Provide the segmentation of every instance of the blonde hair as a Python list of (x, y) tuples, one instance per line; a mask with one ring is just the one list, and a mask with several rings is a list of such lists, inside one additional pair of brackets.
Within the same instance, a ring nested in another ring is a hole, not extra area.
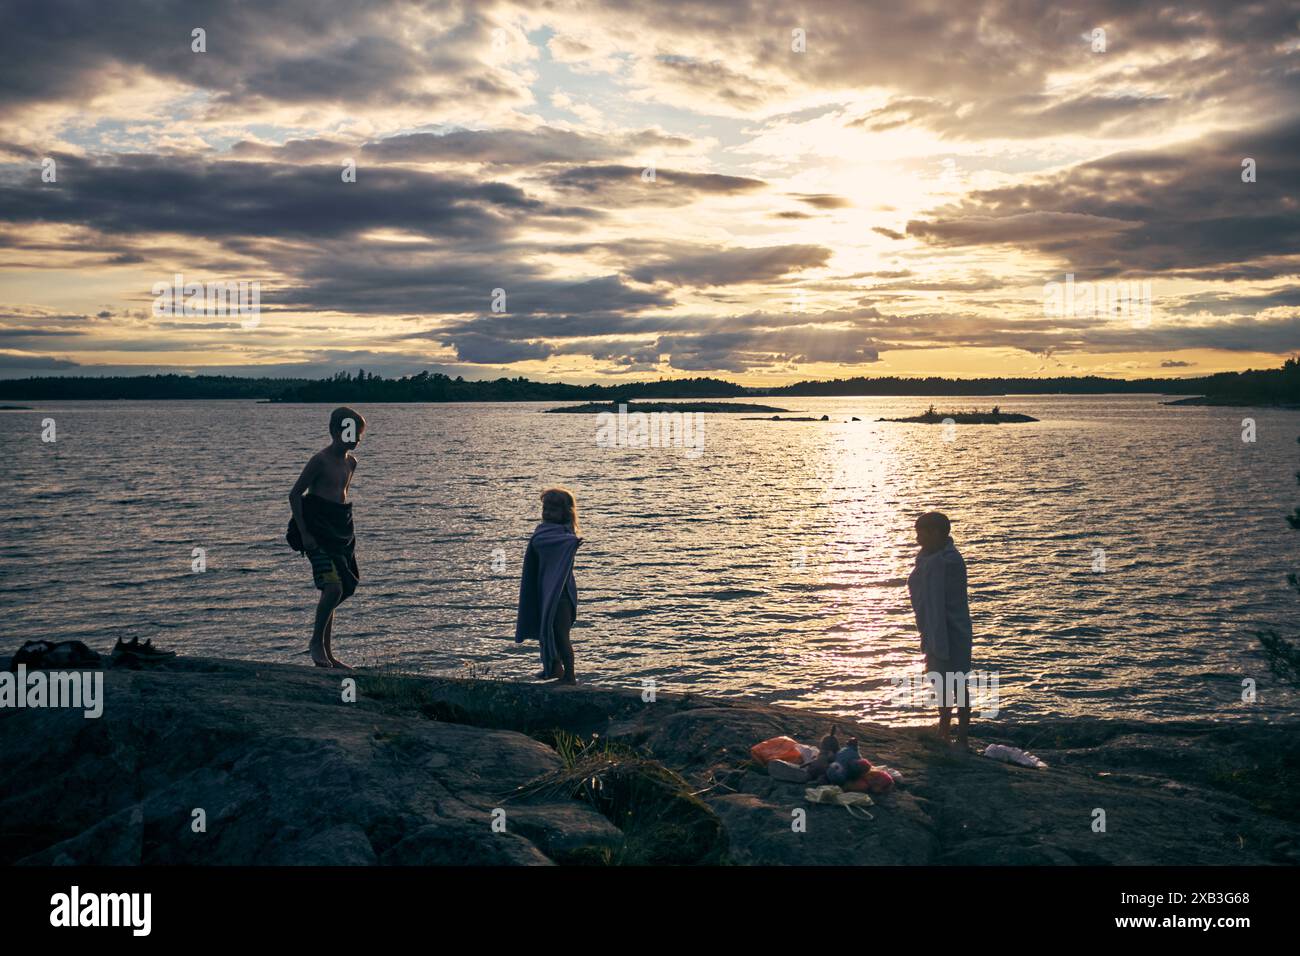
[(576, 535), (579, 531), (578, 513), (575, 496), (566, 488), (556, 486), (544, 490), (539, 497), (542, 503), (542, 521), (570, 525)]

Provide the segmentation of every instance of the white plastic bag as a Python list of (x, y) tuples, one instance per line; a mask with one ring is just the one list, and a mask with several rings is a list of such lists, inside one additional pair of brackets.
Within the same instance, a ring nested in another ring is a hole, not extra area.
[(834, 785), (815, 786), (805, 789), (805, 798), (809, 803), (832, 804), (837, 803), (837, 797), (843, 794), (842, 788)]
[(983, 752), (983, 756), (1001, 761), (1044, 770), (1048, 765), (1038, 757), (1021, 749), (1007, 745), (997, 744), (989, 744)]
[(796, 746), (800, 752), (802, 757), (800, 764), (805, 765), (813, 761), (818, 757), (820, 752), (818, 748), (802, 744), (796, 743)]

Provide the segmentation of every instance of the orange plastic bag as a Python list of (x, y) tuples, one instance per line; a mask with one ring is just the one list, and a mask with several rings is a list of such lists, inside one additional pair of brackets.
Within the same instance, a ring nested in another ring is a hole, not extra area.
[(877, 768), (871, 770), (864, 779), (869, 793), (881, 794), (887, 792), (893, 788), (895, 784), (894, 778), (885, 770)]
[(785, 760), (798, 766), (802, 764), (803, 758), (795, 740), (787, 736), (779, 736), (764, 741), (753, 746), (750, 751), (752, 759), (765, 766), (770, 761), (776, 759)]

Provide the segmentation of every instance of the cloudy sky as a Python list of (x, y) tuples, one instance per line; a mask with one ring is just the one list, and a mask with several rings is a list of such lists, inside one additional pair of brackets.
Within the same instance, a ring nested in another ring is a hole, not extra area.
[[(320, 375), (341, 367), (598, 382), (711, 373), (750, 384), (853, 375), (1180, 375), (1275, 365), (1300, 346), (1300, 11), (1296, 3), (914, 2), (711, 0), (707, 2), (347, 3), (324, 0), (246, 3), (11, 0), (0, 7), (0, 375), (175, 370)], [(262, 309), (255, 323), (229, 314), (157, 315), (154, 288), (180, 274), (186, 282), (257, 281)]]

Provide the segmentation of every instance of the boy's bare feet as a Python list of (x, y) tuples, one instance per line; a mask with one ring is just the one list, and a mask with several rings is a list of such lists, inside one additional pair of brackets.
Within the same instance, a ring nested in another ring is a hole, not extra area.
[(331, 654), (329, 657), (330, 665), (333, 669), (353, 670), (352, 667), (341, 662)]
[(332, 661), (326, 654), (322, 648), (312, 643), (309, 647), (309, 652), (315, 666), (325, 668), (330, 668), (334, 666)]

